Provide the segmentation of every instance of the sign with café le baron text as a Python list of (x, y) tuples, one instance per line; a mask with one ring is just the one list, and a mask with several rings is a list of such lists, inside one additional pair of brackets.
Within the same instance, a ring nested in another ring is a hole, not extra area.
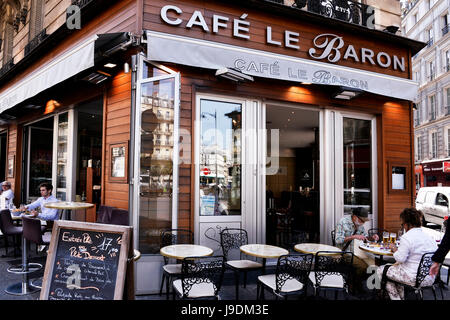
[[(417, 83), (408, 79), (337, 65), (339, 61), (348, 61), (375, 66), (400, 72), (407, 72), (406, 58), (402, 56), (392, 55), (385, 52), (376, 52), (372, 49), (364, 48), (356, 50), (354, 44), (346, 44), (343, 36), (332, 33), (319, 34), (314, 37), (312, 47), (306, 49), (309, 59), (296, 57), (204, 40), (189, 37), (189, 30), (194, 29), (213, 34), (220, 34), (223, 30), (231, 28), (233, 37), (237, 39), (251, 40), (251, 23), (248, 19), (248, 14), (242, 14), (239, 19), (213, 14), (212, 18), (205, 18), (199, 9), (190, 14), (188, 21), (180, 18), (183, 13), (182, 9), (174, 5), (167, 5), (161, 8), (160, 15), (165, 24), (186, 28), (186, 36), (179, 36), (160, 32), (147, 31), (148, 58), (152, 60), (175, 63), (211, 69), (219, 69), (225, 67), (235, 68), (248, 75), (307, 83), (344, 86), (402, 99), (413, 100), (417, 93)], [(266, 26), (265, 44), (272, 46), (284, 47), (294, 50), (300, 50), (300, 34), (290, 30), (284, 30), (283, 39), (275, 39), (270, 26)]]
[(115, 225), (110, 225), (72, 221), (55, 221), (48, 253), (40, 298), (42, 300), (119, 300), (123, 298), (128, 257), (132, 232), (132, 227)]

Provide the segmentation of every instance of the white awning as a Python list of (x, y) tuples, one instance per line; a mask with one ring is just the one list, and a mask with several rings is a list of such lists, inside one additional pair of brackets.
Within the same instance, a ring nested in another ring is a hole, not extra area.
[(4, 92), (0, 94), (0, 113), (12, 107), (65, 80), (66, 80), (82, 71), (94, 66), (95, 40), (99, 37), (95, 35), (88, 40), (77, 46), (61, 54), (31, 74), (22, 79), (9, 88)]
[(225, 67), (235, 68), (248, 75), (267, 78), (300, 82), (348, 87), (386, 96), (413, 101), (417, 97), (418, 84), (411, 80), (363, 70), (295, 57), (214, 42), (150, 31), (147, 32), (148, 59), (156, 61), (169, 62), (216, 70)]

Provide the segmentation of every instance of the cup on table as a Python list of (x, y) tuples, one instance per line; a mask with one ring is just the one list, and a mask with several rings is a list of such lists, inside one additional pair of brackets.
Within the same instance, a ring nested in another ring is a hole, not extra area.
[(394, 244), (396, 243), (397, 235), (396, 233), (390, 233), (390, 243)]
[(383, 238), (382, 242), (383, 244), (383, 248), (387, 248), (389, 245), (389, 236), (390, 236), (389, 232), (383, 232), (382, 236)]

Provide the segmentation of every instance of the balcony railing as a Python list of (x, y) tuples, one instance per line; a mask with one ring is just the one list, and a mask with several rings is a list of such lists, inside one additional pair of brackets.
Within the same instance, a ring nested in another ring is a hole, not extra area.
[(427, 43), (427, 47), (431, 47), (433, 44), (433, 39), (430, 39)]
[(450, 105), (447, 105), (445, 108), (446, 112), (445, 115), (448, 116), (450, 115)]
[(25, 55), (27, 55), (31, 52), (43, 42), (47, 36), (46, 29), (44, 28), (41, 32), (34, 37), (25, 47), (24, 52)]
[(414, 119), (414, 126), (419, 126), (420, 124), (420, 119), (416, 119), (418, 118)]
[(429, 121), (437, 120), (436, 119), (436, 114), (437, 113), (433, 112), (429, 114)]
[[(304, 10), (332, 18), (364, 26), (373, 29), (375, 26), (375, 11), (373, 7), (357, 2), (349, 0), (295, 0), (292, 6)], [(284, 0), (265, 0), (268, 1), (284, 4)]]
[(449, 25), (446, 25), (442, 30), (443, 35), (447, 34), (449, 30)]
[(13, 59), (11, 59), (7, 62), (6, 62), (0, 70), (0, 77), (1, 77), (6, 73), (14, 66)]

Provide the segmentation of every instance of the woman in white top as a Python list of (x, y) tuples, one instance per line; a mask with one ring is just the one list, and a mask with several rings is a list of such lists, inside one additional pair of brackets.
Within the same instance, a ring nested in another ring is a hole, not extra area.
[[(436, 251), (437, 247), (435, 240), (421, 230), (422, 213), (414, 208), (405, 208), (400, 215), (400, 217), (405, 233), (401, 236), (400, 244), (398, 248), (395, 244), (391, 244), (390, 247), (393, 253), (396, 263), (390, 266), (386, 274), (387, 278), (409, 285), (415, 285), (416, 277), (419, 265), (423, 254)], [(395, 283), (387, 281), (386, 285), (386, 289), (391, 300), (404, 300), (404, 287)], [(434, 281), (434, 276), (428, 275), (421, 284), (423, 286), (431, 285)], [(385, 265), (378, 267), (377, 273), (380, 280), (381, 279)]]

